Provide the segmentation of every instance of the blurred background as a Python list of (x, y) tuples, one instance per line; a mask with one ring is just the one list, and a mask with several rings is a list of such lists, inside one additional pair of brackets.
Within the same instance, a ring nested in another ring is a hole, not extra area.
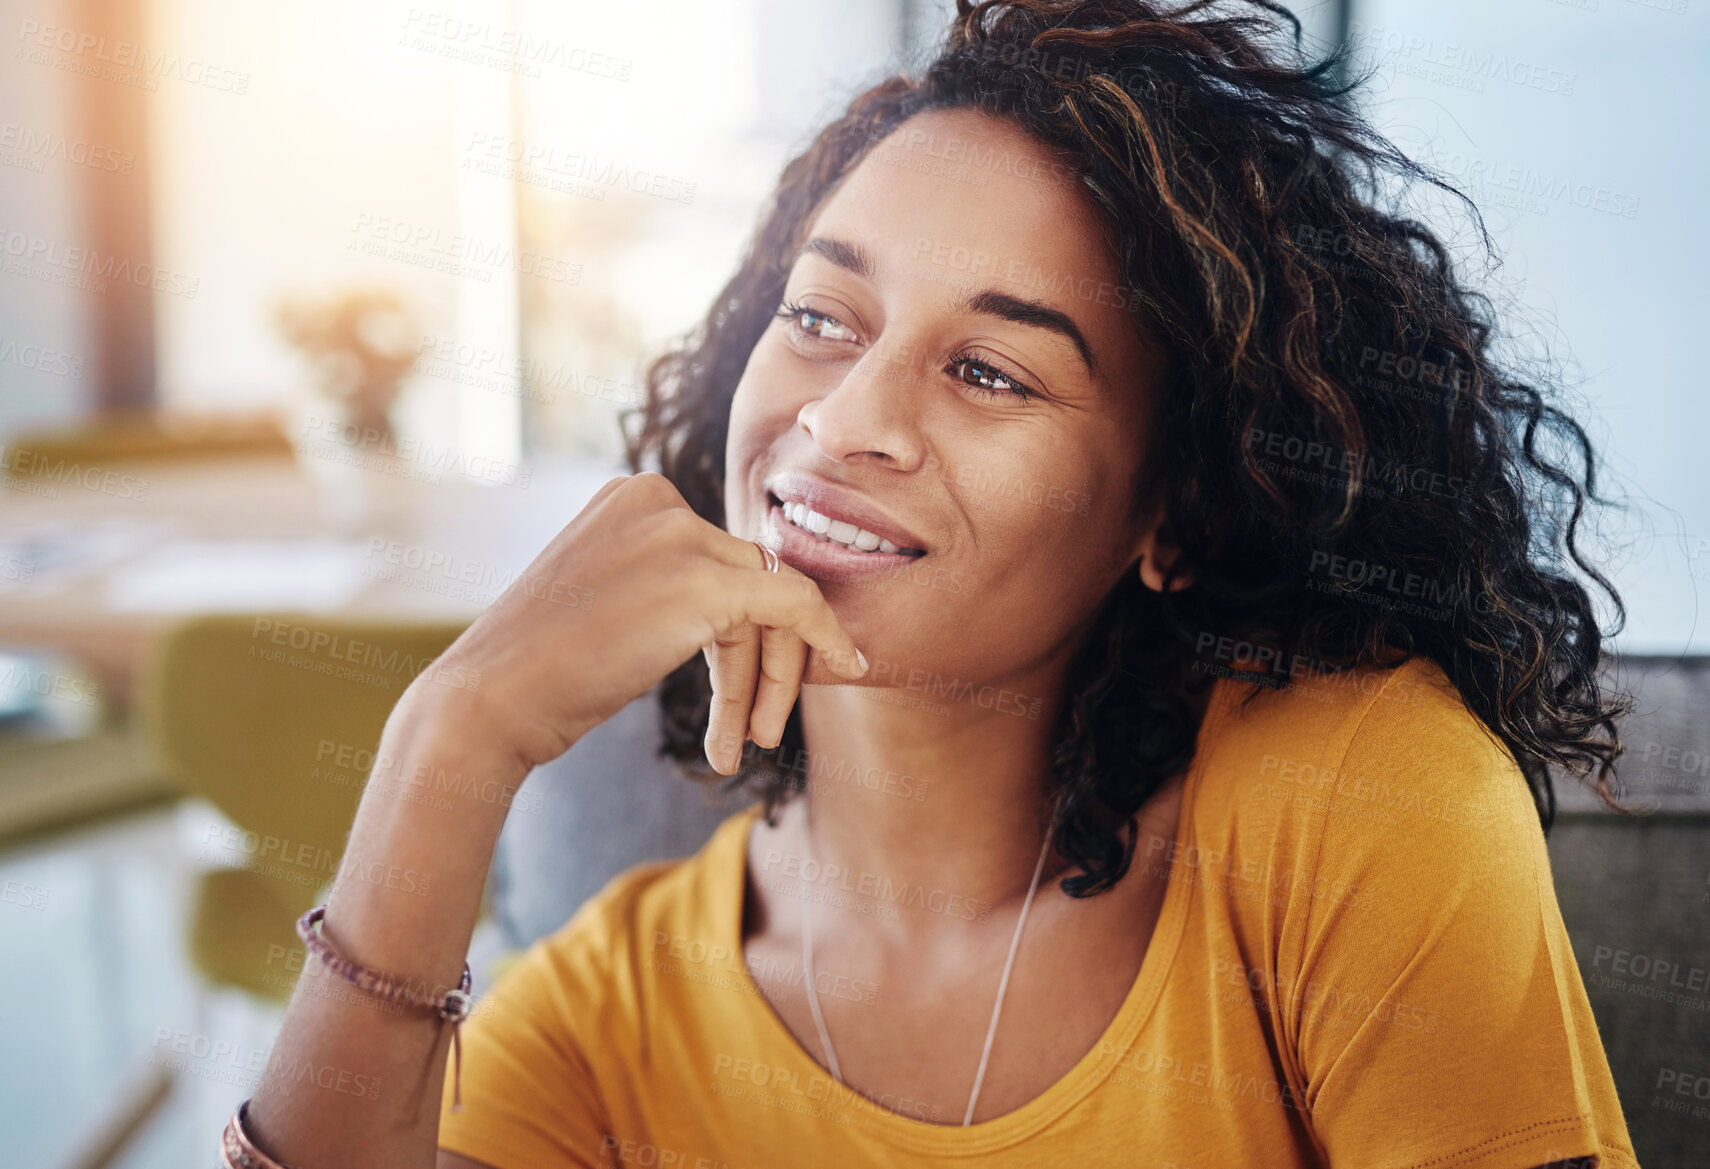
[[(860, 88), (929, 54), (952, 6), (939, 0), (657, 0), (649, 4), (543, 0), (267, 5), (251, 0), (9, 0), (0, 12), (0, 817), (0, 1128), (8, 1167), (207, 1164), (224, 1115), (253, 1089), (300, 957), (289, 923), (329, 878), (385, 712), (413, 675), (502, 590), (619, 464), (618, 410), (638, 404), (643, 362), (698, 321), (729, 274), (782, 164)], [(1475, 198), (1503, 262), (1485, 263), (1472, 225), (1445, 202), (1422, 204), (1516, 327), (1512, 356), (1562, 377), (1607, 462), (1604, 487), (1625, 506), (1601, 523), (1596, 544), (1629, 609), (1609, 669), (1641, 697), (1624, 772), (1651, 814), (1620, 821), (1568, 793), (1551, 843), (1560, 895), (1645, 1165), (1710, 1165), (1710, 698), (1699, 602), (1710, 593), (1710, 495), (1700, 478), (1710, 411), (1698, 354), (1710, 245), (1699, 208), (1710, 177), (1700, 111), (1710, 99), (1710, 7), (1701, 0), (1331, 0), (1295, 8), (1316, 51), (1349, 39), (1372, 78), (1355, 99), (1381, 130)], [(495, 964), (525, 939), (489, 920), (476, 945)]]

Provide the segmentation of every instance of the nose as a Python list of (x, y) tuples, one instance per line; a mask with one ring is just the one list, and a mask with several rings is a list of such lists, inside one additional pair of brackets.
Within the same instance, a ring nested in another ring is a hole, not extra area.
[(912, 471), (923, 465), (926, 446), (918, 426), (924, 372), (894, 357), (897, 350), (886, 351), (875, 345), (863, 354), (829, 393), (805, 402), (798, 411), (797, 424), (809, 434), (822, 454), (839, 461), (873, 461), (899, 471)]

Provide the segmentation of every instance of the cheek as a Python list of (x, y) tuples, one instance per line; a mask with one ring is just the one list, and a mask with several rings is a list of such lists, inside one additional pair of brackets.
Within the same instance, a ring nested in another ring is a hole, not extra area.
[(1021, 646), (1036, 651), (1063, 641), (1099, 604), (1117, 578), (1107, 547), (1108, 534), (1091, 525), (1088, 518), (1049, 509), (1029, 507), (1030, 517), (1015, 517), (1014, 539), (1004, 539), (1004, 563), (982, 573), (981, 601), (990, 611), (1014, 614), (1010, 636)]
[(1089, 460), (1085, 446), (1040, 445), (1022, 457), (1011, 451), (1009, 460), (989, 451), (977, 462), (965, 462), (952, 469), (950, 485), (975, 531), (982, 574), (995, 586), (1021, 589), (1040, 601), (1072, 605), (1099, 594), (1122, 569), (1124, 550), (1131, 541), (1117, 498), (1121, 493), (1096, 457)]
[(767, 470), (766, 454), (776, 439), (794, 424), (794, 409), (777, 390), (776, 376), (768, 376), (765, 362), (757, 350), (744, 372), (731, 401), (724, 456), (725, 476), (725, 506), (727, 521), (731, 524), (748, 517), (747, 513), (757, 506), (750, 497), (756, 470)]
[(965, 511), (984, 530), (982, 542), (1009, 555), (1067, 551), (1081, 559), (1087, 542), (1096, 542), (1102, 531), (1095, 484), (1101, 480), (1098, 452), (1066, 435), (1035, 433), (1001, 442), (961, 442), (948, 449), (944, 477)]
[(1085, 519), (1038, 503), (1022, 502), (1003, 518), (1011, 527), (993, 542), (1011, 567), (1011, 578), (1042, 599), (1063, 602), (1079, 594), (1090, 577), (1100, 575), (1103, 567), (1098, 555), (1098, 530), (1089, 528)]
[(774, 434), (794, 417), (794, 409), (787, 399), (789, 382), (779, 361), (772, 353), (773, 347), (764, 336), (751, 354), (732, 398), (727, 451), (751, 450), (765, 445), (765, 440), (756, 436)]

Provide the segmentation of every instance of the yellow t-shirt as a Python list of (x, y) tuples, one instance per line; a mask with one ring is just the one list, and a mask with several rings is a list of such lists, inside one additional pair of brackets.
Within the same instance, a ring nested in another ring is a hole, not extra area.
[(464, 1026), (463, 1113), (451, 1114), (448, 1075), (440, 1146), (501, 1169), (607, 1165), (689, 1169), (754, 1169), (761, 1166), (1143, 1166), (1147, 1169), (1316, 1166), (1522, 1169), (1589, 1154), (1622, 1169), (1638, 1165), (1556, 900), (1543, 836), (1522, 774), (1433, 664), (1419, 658), (1398, 669), (1302, 679), (1279, 691), (1220, 678), (1200, 731), (1175, 842), (1134, 860), (1170, 870), (1162, 912), (1136, 980), (1104, 1035), (1062, 1079), (1018, 1110), (965, 1128), (891, 1110), (843, 1087), (807, 1053), (763, 999), (743, 963), (740, 930), (747, 834), (759, 805), (732, 814), (692, 858), (639, 865), (617, 876), (558, 932), (531, 947)]

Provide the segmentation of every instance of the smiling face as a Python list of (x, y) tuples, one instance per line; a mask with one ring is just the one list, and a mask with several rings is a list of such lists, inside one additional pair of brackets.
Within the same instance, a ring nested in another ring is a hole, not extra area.
[[(786, 562), (814, 578), (868, 659), (988, 683), (1067, 659), (1078, 630), (1121, 575), (1143, 558), (1155, 588), (1155, 515), (1132, 514), (1163, 360), (1143, 334), (1086, 194), (1063, 176), (1063, 160), (1012, 123), (970, 109), (917, 114), (867, 154), (817, 210), (793, 264), (779, 311), (754, 348), (732, 400), (724, 492), (727, 529), (775, 548)], [(947, 177), (944, 154), (972, 159)]]

